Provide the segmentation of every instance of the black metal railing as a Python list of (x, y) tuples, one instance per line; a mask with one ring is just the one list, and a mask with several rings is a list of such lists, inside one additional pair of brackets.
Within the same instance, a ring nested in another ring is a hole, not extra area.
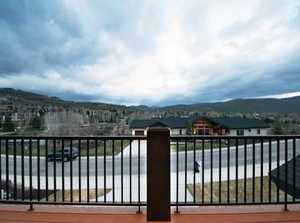
[(174, 136), (170, 139), (172, 153), (171, 158), (171, 164), (173, 172), (172, 179), (177, 184), (171, 184), (173, 190), (172, 206), (176, 206), (176, 212), (179, 206), (227, 205), (244, 205), (267, 204), (284, 204), (286, 210), (289, 203), (300, 203), (299, 197), (300, 181), (298, 172), (300, 169), (300, 156), (297, 164), (297, 159), (300, 152), (300, 136), (181, 136)]
[[(146, 180), (146, 161), (147, 137), (142, 136), (98, 137), (24, 137), (2, 136), (0, 140), (0, 202), (7, 203), (35, 204), (96, 205), (137, 206), (140, 213), (140, 206), (146, 206), (147, 195)], [(229, 205), (282, 204), (287, 208), (287, 204), (299, 203), (300, 179), (300, 136), (169, 136), (171, 155), (171, 206), (175, 206), (177, 212), (180, 206)]]
[(115, 205), (138, 206), (140, 212), (140, 206), (146, 205), (146, 199), (144, 195), (146, 183), (145, 182), (145, 177), (141, 177), (141, 170), (144, 176), (146, 161), (145, 156), (141, 157), (141, 153), (145, 154), (146, 145), (145, 141), (145, 137), (132, 137), (128, 136), (116, 137), (22, 137), (4, 136), (0, 138), (0, 202), (5, 203), (15, 203), (30, 204), (32, 209), (32, 204), (61, 204), (70, 205), (74, 204), (87, 205)]

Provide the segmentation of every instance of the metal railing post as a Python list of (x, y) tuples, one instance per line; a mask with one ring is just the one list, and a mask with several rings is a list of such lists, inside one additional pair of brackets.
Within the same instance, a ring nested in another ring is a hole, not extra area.
[(162, 127), (150, 127), (147, 133), (147, 221), (170, 221), (171, 217), (170, 216), (170, 132), (168, 128)]

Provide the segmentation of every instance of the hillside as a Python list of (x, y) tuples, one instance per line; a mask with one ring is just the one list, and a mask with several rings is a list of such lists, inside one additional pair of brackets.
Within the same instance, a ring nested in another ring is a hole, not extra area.
[[(0, 132), (2, 127), (2, 122), (9, 116), (18, 130), (18, 134), (31, 134), (54, 135), (112, 135), (125, 134), (128, 128), (124, 119), (136, 110), (126, 106), (101, 103), (68, 101), (55, 97), (50, 97), (43, 95), (10, 88), (0, 88)], [(33, 119), (40, 119), (41, 127), (34, 129), (31, 124)]]
[(246, 113), (277, 113), (281, 114), (292, 113), (300, 114), (300, 96), (296, 97), (280, 99), (274, 99), (270, 98), (266, 99), (235, 99), (227, 102), (205, 103), (200, 103), (187, 105), (183, 104), (161, 107), (151, 107), (143, 105), (137, 106), (129, 106), (103, 103), (83, 102), (66, 101), (55, 97), (50, 97), (20, 90), (16, 90), (11, 88), (0, 88), (0, 100), (6, 100), (14, 103), (15, 104), (40, 105), (61, 107), (68, 108), (84, 107), (88, 109), (94, 109), (99, 110), (99, 109), (115, 111), (121, 110), (132, 111), (150, 112), (159, 111), (170, 111), (175, 112), (188, 111), (209, 112), (207, 111), (223, 112)]
[(25, 91), (15, 89), (11, 88), (0, 88), (0, 101), (3, 100), (11, 102), (15, 104), (31, 105), (48, 106), (54, 106), (59, 107), (70, 108), (83, 107), (91, 109), (116, 110), (122, 109), (123, 110), (133, 110), (134, 108), (127, 107), (127, 106), (111, 104), (102, 103), (84, 102), (78, 102), (62, 100), (62, 99), (55, 97), (51, 97), (43, 95)]
[(225, 102), (209, 103), (202, 103), (187, 105), (177, 105), (169, 106), (160, 108), (164, 110), (185, 111), (201, 111), (205, 112), (208, 111), (225, 112), (248, 113), (282, 113), (280, 114), (289, 113), (295, 113), (300, 114), (300, 97), (298, 97), (279, 99), (237, 99)]
[(14, 100), (15, 102), (27, 104), (45, 104), (50, 105), (66, 104), (66, 102), (58, 98), (54, 97), (50, 97), (42, 95), (15, 89), (9, 88), (0, 88), (0, 98), (2, 98), (2, 100)]

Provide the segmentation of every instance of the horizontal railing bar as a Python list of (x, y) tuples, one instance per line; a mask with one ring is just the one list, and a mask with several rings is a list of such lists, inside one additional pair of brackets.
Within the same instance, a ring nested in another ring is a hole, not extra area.
[(124, 139), (133, 140), (138, 140), (138, 139), (142, 140), (146, 140), (148, 138), (145, 136), (0, 136), (0, 139), (8, 140), (23, 139), (34, 139), (38, 140), (44, 139), (48, 140), (55, 139), (67, 139), (74, 140), (78, 139), (83, 140), (120, 140)]
[(99, 202), (94, 201), (86, 202), (64, 202), (56, 201), (58, 202), (52, 201), (39, 201), (21, 200), (0, 200), (0, 203), (15, 204), (29, 204), (48, 205), (88, 205), (107, 206), (146, 206), (146, 202), (125, 202), (121, 203), (115, 202), (108, 202), (110, 201), (104, 202)]
[(221, 136), (203, 135), (182, 135), (180, 136), (170, 136), (170, 140), (182, 140), (195, 139), (199, 139), (203, 140), (208, 139), (208, 140), (217, 139), (288, 139), (286, 138), (293, 139), (300, 139), (300, 135), (278, 135), (256, 136)]
[(175, 203), (177, 202), (171, 202), (171, 206), (232, 206), (251, 205), (281, 205), (286, 203), (290, 205), (293, 204), (300, 204), (300, 200), (298, 201), (290, 201), (284, 202), (286, 201), (282, 201), (276, 202), (278, 201), (270, 202), (249, 202), (237, 202), (233, 201), (228, 203), (229, 202), (224, 202), (218, 203), (220, 202), (212, 202), (214, 203), (209, 202), (211, 201), (202, 203), (203, 202), (198, 202), (194, 203), (192, 202), (184, 203), (186, 202), (181, 202)]
[[(72, 140), (76, 139), (87, 140), (122, 140), (120, 139), (136, 140), (140, 139), (141, 140), (145, 140), (148, 138), (145, 136), (0, 136), (0, 138), (5, 140), (26, 139), (34, 139), (39, 140), (44, 139), (48, 140), (53, 139), (68, 139)], [(284, 139), (288, 138), (293, 139), (300, 139), (300, 135), (278, 135), (256, 136), (221, 136), (199, 135), (182, 135), (180, 136), (170, 136), (170, 140), (174, 140), (179, 139), (177, 140), (192, 139), (245, 139)]]
[[(46, 201), (41, 201), (19, 200), (0, 200), (0, 203), (13, 204), (31, 204), (52, 205), (89, 205), (110, 206), (145, 206), (148, 204), (145, 202), (125, 202), (121, 203), (115, 202), (98, 202), (94, 201), (86, 202), (64, 202), (56, 201), (58, 202)], [(238, 202), (238, 203), (234, 201), (228, 203), (226, 202), (215, 202), (211, 203), (210, 201), (208, 202), (203, 202), (205, 203), (199, 202), (186, 202), (188, 203), (182, 202), (171, 202), (170, 206), (226, 206), (231, 205), (229, 206), (251, 205), (280, 205), (285, 204), (285, 201), (281, 201), (277, 202), (278, 201), (271, 202), (265, 201), (267, 202)], [(300, 204), (300, 200), (298, 201), (294, 201), (290, 200), (292, 201), (287, 201), (287, 204)]]

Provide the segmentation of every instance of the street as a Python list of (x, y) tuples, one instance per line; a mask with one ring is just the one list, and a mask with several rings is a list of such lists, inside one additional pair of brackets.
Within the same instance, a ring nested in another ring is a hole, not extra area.
[[(123, 156), (120, 154), (113, 157), (109, 156), (105, 157), (82, 157), (71, 162), (56, 162), (56, 168), (54, 168), (54, 162), (48, 162), (48, 177), (46, 174), (46, 161), (44, 157), (40, 157), (39, 164), (39, 178), (38, 175), (38, 161), (37, 157), (32, 157), (32, 184), (33, 188), (38, 188), (38, 184), (41, 189), (62, 189), (63, 187), (67, 190), (71, 188), (71, 183), (73, 189), (86, 188), (95, 188), (97, 182), (98, 188), (108, 188), (112, 190), (106, 194), (106, 201), (121, 201), (123, 193), (123, 201), (130, 201), (130, 191), (132, 191), (131, 196), (132, 201), (138, 201), (138, 197), (140, 196), (141, 201), (146, 201), (146, 142), (141, 141), (140, 148), (140, 176), (138, 176), (138, 142), (133, 142), (132, 147), (132, 155), (131, 159), (128, 152), (129, 147), (123, 151)], [(204, 162), (202, 162), (202, 150), (196, 150), (195, 160), (199, 165), (199, 172), (194, 174), (194, 152), (192, 151), (183, 152), (178, 152), (178, 176), (177, 173), (177, 152), (171, 152), (171, 201), (177, 200), (177, 186), (178, 188), (178, 201), (192, 201), (193, 197), (188, 191), (186, 194), (186, 188), (185, 183), (189, 184), (205, 182), (214, 182), (231, 180), (245, 178), (244, 171), (246, 171), (247, 178), (263, 176), (267, 176), (269, 172), (269, 145), (267, 143), (263, 145), (263, 165), (261, 165), (261, 144), (255, 144), (255, 174), (253, 171), (253, 145), (247, 145), (247, 161), (245, 166), (244, 154), (244, 146), (239, 147), (237, 156), (238, 160), (236, 164), (236, 147), (230, 147), (229, 152), (229, 169), (228, 166), (228, 148), (217, 149), (209, 150), (204, 150)], [(24, 171), (24, 183), (25, 187), (30, 187), (30, 161), (29, 157), (24, 157), (24, 169), (22, 169), (22, 160), (20, 156), (16, 156), (16, 169), (14, 169), (14, 157), (10, 155), (8, 158), (8, 177), (11, 182), (14, 182), (14, 171), (16, 171), (16, 181), (19, 186), (22, 182), (22, 171)], [(271, 143), (271, 169), (277, 168), (277, 143)], [(1, 159), (1, 178), (6, 180), (6, 156), (2, 154)], [(284, 163), (285, 153), (285, 145), (283, 141), (280, 144), (279, 164)], [(293, 146), (292, 141), (288, 141), (288, 160), (292, 158)], [(296, 155), (300, 154), (300, 140), (296, 141)], [(99, 196), (98, 200), (103, 201), (105, 196)], [(219, 163), (219, 152), (221, 152), (221, 163)], [(131, 160), (131, 175), (130, 174), (130, 160)], [(64, 172), (64, 179), (61, 177)], [(202, 176), (202, 167), (203, 169), (203, 179)], [(54, 178), (54, 169), (56, 176)], [(178, 177), (178, 186), (177, 183), (177, 175)], [(98, 167), (96, 170), (96, 162)], [(238, 168), (238, 176), (236, 171)]]
[[(63, 171), (66, 178), (69, 177), (71, 172), (71, 162), (72, 162), (72, 173), (74, 177), (79, 176), (79, 172), (83, 176), (88, 176), (86, 175), (95, 176), (96, 174), (96, 161), (98, 166), (97, 171), (98, 176), (105, 176), (116, 175), (121, 175), (123, 170), (123, 175), (130, 175), (130, 159), (131, 161), (131, 175), (138, 175), (138, 158), (136, 154), (132, 153), (131, 160), (128, 152), (124, 151), (123, 158), (120, 154), (114, 157), (108, 155), (104, 160), (104, 156), (92, 157), (82, 157), (77, 159), (70, 162), (64, 162), (64, 166), (61, 161), (56, 161), (56, 169), (54, 167), (54, 162), (48, 162), (48, 176), (54, 176), (54, 169), (56, 172), (56, 176), (62, 176)], [(227, 168), (228, 162), (228, 148), (221, 148), (221, 167), (219, 161), (219, 149), (213, 149), (212, 154), (210, 150), (204, 150), (204, 163), (202, 163), (202, 150), (197, 150), (196, 153), (195, 159), (200, 165), (200, 169), (203, 164), (205, 169), (216, 168)], [(193, 151), (188, 151), (186, 158), (185, 156), (185, 152), (178, 152), (178, 171), (180, 172), (185, 171), (185, 159), (187, 160), (187, 171), (193, 171), (194, 167), (194, 155)], [(140, 172), (141, 175), (146, 174), (146, 143), (141, 141)], [(230, 162), (229, 167), (236, 167), (236, 151), (235, 147), (230, 147), (229, 158)], [(245, 162), (244, 157), (244, 146), (240, 146), (238, 149), (238, 166), (244, 166)], [(261, 144), (255, 144), (255, 164), (261, 164)], [(247, 145), (247, 165), (253, 165), (253, 149), (252, 145)], [(41, 176), (46, 176), (46, 161), (44, 157), (40, 157), (39, 171)], [(263, 144), (263, 163), (269, 163), (269, 144)], [(38, 161), (37, 157), (32, 157), (32, 176), (38, 176)], [(171, 152), (171, 171), (176, 173), (177, 169), (176, 164), (177, 156), (176, 152)], [(273, 141), (271, 148), (271, 162), (277, 161), (277, 144)], [(14, 174), (14, 156), (8, 156), (8, 164), (9, 176)], [(22, 160), (20, 156), (16, 156), (16, 171), (17, 175), (22, 175)], [(29, 167), (30, 161), (29, 157), (24, 157), (24, 176), (30, 176)], [(1, 160), (2, 178), (6, 173), (6, 156), (2, 154)], [(280, 141), (280, 150), (279, 158), (283, 162), (285, 153), (284, 142)], [(292, 158), (292, 153), (293, 149), (292, 145), (292, 141), (288, 141), (288, 160)], [(300, 140), (296, 140), (296, 155), (300, 154)], [(137, 150), (134, 146), (138, 144), (133, 142), (132, 151)], [(104, 174), (104, 163), (106, 163), (106, 171)], [(79, 162), (81, 167), (79, 169)]]

